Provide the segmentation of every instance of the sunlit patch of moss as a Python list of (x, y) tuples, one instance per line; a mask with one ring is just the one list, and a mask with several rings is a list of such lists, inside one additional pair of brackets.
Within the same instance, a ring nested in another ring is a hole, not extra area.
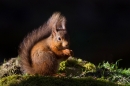
[(85, 67), (85, 71), (88, 72), (96, 72), (96, 66), (93, 64), (89, 62), (84, 65), (82, 66)]
[(62, 61), (60, 64), (58, 72), (59, 71), (60, 72), (64, 72), (66, 68), (66, 61)]
[(14, 83), (18, 84), (21, 80), (19, 79), (22, 78), (18, 75), (15, 75), (11, 76), (5, 77), (1, 79), (0, 80), (0, 86), (10, 86)]

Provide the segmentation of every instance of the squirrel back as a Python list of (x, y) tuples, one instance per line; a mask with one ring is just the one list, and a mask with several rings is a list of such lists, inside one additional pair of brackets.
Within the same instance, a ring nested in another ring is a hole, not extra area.
[(56, 73), (58, 69), (59, 63), (61, 61), (65, 60), (70, 56), (72, 55), (72, 50), (69, 50), (69, 38), (65, 25), (66, 21), (65, 17), (60, 14), (61, 13), (55, 12), (50, 18), (44, 25), (37, 29), (33, 31), (29, 34), (27, 36), (20, 45), (19, 54), (21, 62), (21, 67), (24, 72), (24, 73), (33, 74), (48, 75), (52, 75)]

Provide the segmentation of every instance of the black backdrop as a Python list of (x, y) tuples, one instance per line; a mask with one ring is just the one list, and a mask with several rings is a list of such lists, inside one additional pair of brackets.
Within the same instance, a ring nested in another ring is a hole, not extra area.
[(9, 58), (14, 57), (18, 55), (18, 47), (20, 43), (26, 35), (28, 33), (34, 29), (38, 28), (41, 25), (56, 11), (60, 11), (67, 19), (67, 28), (71, 38), (71, 50), (72, 48), (75, 54), (75, 57), (81, 58), (92, 62), (96, 64), (105, 60), (110, 62), (114, 62), (119, 59), (123, 59), (120, 63), (121, 68), (122, 67), (130, 67), (130, 61), (129, 63), (130, 53), (130, 34), (129, 36), (130, 30), (130, 1), (128, 0), (72, 0), (45, 0), (1, 0), (0, 3), (0, 61), (3, 61), (4, 58)]

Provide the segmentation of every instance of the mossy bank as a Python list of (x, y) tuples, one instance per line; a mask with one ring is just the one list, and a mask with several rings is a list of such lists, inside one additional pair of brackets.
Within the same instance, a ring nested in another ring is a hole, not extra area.
[(67, 60), (60, 63), (60, 65), (58, 73), (59, 75), (63, 73), (64, 73), (67, 75), (63, 77), (53, 77), (36, 75), (34, 76), (25, 74), (24, 75), (20, 69), (19, 60), (19, 58), (13, 58), (8, 61), (4, 61), (4, 62), (0, 67), (0, 86), (130, 86), (130, 68), (126, 69), (124, 69), (118, 68), (119, 61), (118, 61), (115, 63), (104, 62), (97, 65), (97, 66), (90, 62), (83, 60), (79, 58), (74, 58), (72, 57)]

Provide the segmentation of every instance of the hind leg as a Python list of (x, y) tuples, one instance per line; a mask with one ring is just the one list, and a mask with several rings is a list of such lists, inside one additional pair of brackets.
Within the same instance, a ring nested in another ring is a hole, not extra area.
[(52, 52), (48, 51), (49, 52), (42, 51), (37, 51), (39, 52), (35, 52), (33, 55), (32, 60), (32, 66), (34, 70), (33, 72), (35, 72), (35, 74), (46, 75), (52, 75), (56, 73), (58, 69), (58, 64), (59, 66), (57, 59), (56, 59), (54, 54)]

